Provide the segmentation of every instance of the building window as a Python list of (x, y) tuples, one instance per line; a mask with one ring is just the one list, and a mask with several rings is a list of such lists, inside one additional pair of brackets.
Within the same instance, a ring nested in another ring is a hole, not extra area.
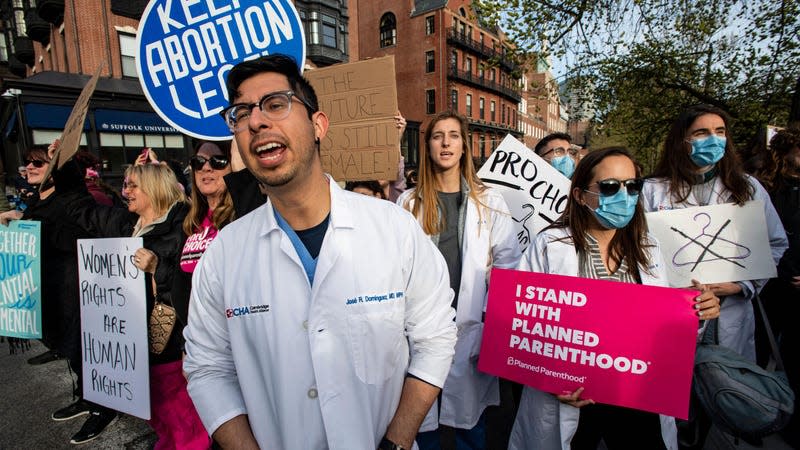
[(468, 117), (472, 117), (472, 95), (467, 93), (465, 99), (466, 113)]
[(482, 96), (479, 99), (479, 119), (484, 120), (485, 118), (485, 100)]
[(396, 45), (396, 19), (393, 13), (390, 12), (383, 15), (380, 21), (380, 46), (383, 48)]
[(426, 90), (426, 114), (436, 114), (435, 95), (435, 89)]
[(495, 81), (495, 69), (493, 68), (489, 70), (489, 80), (491, 81)]
[(457, 51), (453, 50), (451, 53), (451, 56), (450, 65), (453, 70), (456, 70), (458, 67), (458, 55)]
[(434, 34), (435, 30), (435, 16), (427, 16), (425, 19), (425, 25), (426, 35), (430, 35)]
[(120, 54), (121, 58), (122, 73), (123, 77), (137, 78), (136, 61), (135, 63), (136, 53), (136, 39), (134, 35), (120, 33), (119, 36)]
[(481, 80), (483, 80), (484, 76), (484, 67), (482, 63), (481, 62), (478, 66), (478, 75)]
[(486, 158), (486, 139), (485, 134), (480, 134), (479, 137), (479, 148), (481, 160), (481, 162), (485, 162)]
[(506, 107), (503, 105), (501, 105), (501, 123), (506, 123)]
[(6, 36), (4, 33), (0, 33), (0, 62), (8, 62), (8, 50)]
[(336, 19), (328, 15), (322, 14), (322, 45), (333, 48), (338, 48), (337, 43), (337, 28)]
[(464, 70), (469, 74), (473, 73), (472, 72), (472, 62), (473, 62), (472, 58), (468, 57), (466, 58), (464, 58)]
[(459, 22), (459, 32), (462, 37), (466, 37), (466, 24), (463, 22)]
[(496, 105), (495, 101), (491, 101), (490, 106), (490, 119), (493, 123), (496, 119), (496, 115), (495, 113), (496, 109)]
[(430, 73), (435, 71), (435, 62), (434, 51), (428, 51), (425, 53), (426, 63), (426, 73)]
[(454, 113), (458, 111), (458, 92), (456, 89), (452, 89), (454, 90), (451, 90), (451, 109)]

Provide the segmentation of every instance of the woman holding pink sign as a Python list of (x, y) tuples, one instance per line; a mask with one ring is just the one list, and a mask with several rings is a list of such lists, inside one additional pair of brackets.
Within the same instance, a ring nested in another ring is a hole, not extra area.
[[(639, 197), (643, 184), (639, 167), (627, 151), (621, 148), (609, 148), (590, 152), (579, 163), (572, 179), (571, 192), (565, 212), (558, 220), (538, 234), (521, 259), (518, 270), (660, 286), (668, 286), (664, 263), (657, 241), (648, 234), (643, 209)], [(539, 449), (595, 449), (602, 439), (610, 450), (634, 448), (661, 449), (677, 449), (677, 432), (674, 418), (617, 406), (597, 404), (592, 400), (581, 398), (582, 388), (556, 395), (525, 386), (511, 436), (510, 449), (527, 449), (534, 441)], [(703, 319), (716, 318), (719, 313), (719, 299), (708, 289), (696, 283), (701, 293), (696, 299), (697, 315)]]

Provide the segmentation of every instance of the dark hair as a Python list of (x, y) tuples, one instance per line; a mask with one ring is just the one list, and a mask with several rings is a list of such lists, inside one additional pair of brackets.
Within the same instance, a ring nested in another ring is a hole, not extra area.
[(311, 108), (308, 112), (309, 118), (319, 110), (318, 100), (313, 87), (300, 73), (297, 62), (291, 57), (281, 54), (274, 54), (247, 61), (240, 62), (230, 70), (226, 83), (229, 102), (233, 103), (233, 99), (240, 95), (239, 88), (244, 81), (258, 74), (270, 72), (282, 74), (287, 78), (289, 85)]
[(377, 180), (365, 180), (361, 181), (348, 181), (345, 185), (345, 189), (349, 191), (354, 191), (355, 188), (364, 188), (370, 190), (373, 194), (379, 194), (380, 198), (385, 199), (384, 191), (380, 184)]
[(34, 145), (24, 152), (23, 157), (25, 160), (34, 159), (50, 162), (50, 158), (48, 154), (48, 146)]
[(567, 133), (557, 132), (558, 133), (553, 133), (546, 136), (539, 141), (536, 145), (534, 150), (537, 155), (540, 155), (540, 151), (551, 141), (558, 139), (561, 140), (565, 140), (571, 144), (572, 140), (571, 136)]
[(730, 127), (730, 119), (727, 113), (721, 109), (710, 105), (701, 104), (692, 106), (683, 111), (673, 123), (665, 141), (660, 160), (650, 177), (664, 178), (670, 182), (669, 190), (674, 201), (681, 202), (686, 200), (697, 177), (696, 171), (697, 166), (691, 159), (691, 145), (687, 140), (687, 133), (692, 124), (701, 116), (711, 114), (721, 117), (725, 125), (726, 145), (724, 156), (716, 165), (717, 175), (731, 195), (732, 200), (740, 205), (751, 199), (754, 193), (754, 189), (747, 180), (737, 153), (734, 148)]
[(763, 171), (758, 174), (760, 179), (768, 191), (773, 194), (782, 190), (787, 187), (786, 179), (798, 177), (798, 168), (786, 163), (786, 155), (795, 148), (800, 146), (800, 128), (796, 127), (791, 127), (786, 129), (778, 131), (776, 135), (770, 140), (769, 147), (771, 157), (765, 166)]
[[(566, 209), (562, 216), (546, 228), (566, 228), (570, 231), (572, 241), (577, 251), (588, 252), (589, 248), (586, 237), (590, 226), (596, 220), (590, 210), (576, 201), (576, 190), (582, 191), (587, 189), (594, 174), (594, 168), (609, 156), (623, 156), (631, 160), (635, 168), (636, 176), (641, 178), (641, 167), (624, 147), (609, 147), (589, 152), (578, 164), (571, 180), (570, 194), (567, 201)], [(645, 248), (650, 247), (647, 237), (647, 225), (641, 199), (639, 199), (632, 219), (626, 226), (618, 230), (610, 241), (608, 251), (608, 257), (618, 265), (624, 257), (631, 271), (638, 267), (639, 272), (632, 272), (638, 281), (642, 281), (639, 275), (642, 271), (649, 273), (650, 262)]]

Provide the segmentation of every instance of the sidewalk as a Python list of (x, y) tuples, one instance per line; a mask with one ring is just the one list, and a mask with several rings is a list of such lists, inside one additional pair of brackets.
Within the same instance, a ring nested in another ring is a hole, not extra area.
[(7, 342), (0, 343), (0, 378), (2, 385), (0, 392), (0, 450), (33, 449), (113, 449), (146, 450), (151, 448), (157, 437), (144, 420), (122, 414), (95, 440), (81, 445), (71, 445), (68, 440), (78, 431), (85, 420), (86, 416), (63, 422), (56, 422), (49, 418), (52, 412), (71, 403), (72, 382), (65, 359), (37, 366), (26, 364), (28, 359), (45, 351), (44, 346), (37, 341), (31, 341), (31, 349), (22, 354), (9, 355)]

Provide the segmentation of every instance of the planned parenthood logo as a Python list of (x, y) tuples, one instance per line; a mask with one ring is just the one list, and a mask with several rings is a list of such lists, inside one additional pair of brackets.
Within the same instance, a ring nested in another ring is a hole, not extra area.
[(305, 57), (305, 38), (299, 16), (292, 3), (286, 0), (151, 0), (143, 14), (137, 37), (137, 70), (144, 93), (157, 113), (169, 124), (187, 134), (199, 138), (213, 140), (230, 139), (231, 133), (218, 113), (228, 104), (225, 82), (229, 70), (239, 62), (256, 58), (263, 55), (280, 53), (295, 57), (301, 68)]

